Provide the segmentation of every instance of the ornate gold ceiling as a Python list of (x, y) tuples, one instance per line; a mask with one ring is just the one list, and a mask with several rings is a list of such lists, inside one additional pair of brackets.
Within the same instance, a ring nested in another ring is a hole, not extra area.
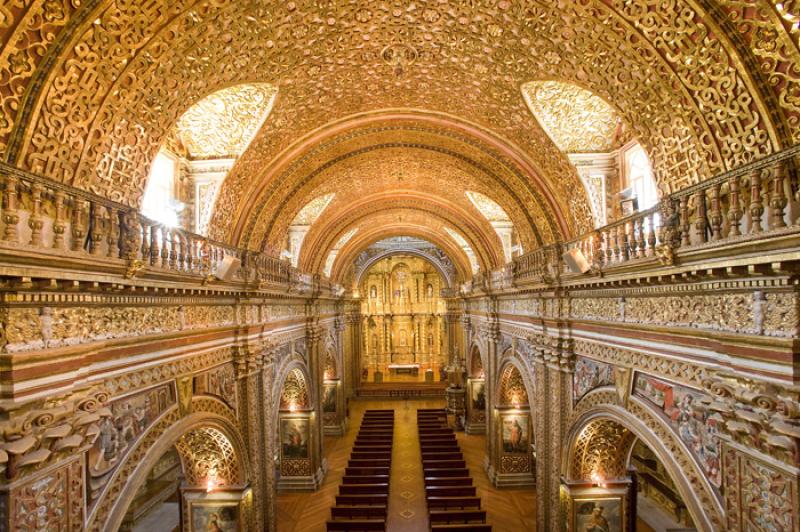
[(182, 115), (175, 127), (175, 134), (181, 140), (192, 159), (227, 158), (237, 158), (246, 148), (270, 112), (277, 89), (271, 85), (263, 83), (256, 84), (244, 84), (226, 88), (211, 94), (195, 104)]
[[(152, 158), (177, 119), (193, 104), (217, 90), (241, 83), (268, 83), (280, 89), (272, 113), (232, 171), (220, 193), (211, 233), (216, 237), (258, 246), (273, 238), (272, 226), (286, 223), (250, 201), (291, 199), (295, 189), (321, 165), (334, 164), (333, 150), (317, 154), (309, 147), (317, 141), (343, 141), (335, 131), (346, 120), (387, 109), (415, 109), (426, 116), (446, 113), (451, 119), (438, 125), (443, 134), (459, 132), (462, 157), (465, 145), (473, 150), (470, 162), (502, 165), (504, 172), (489, 171), (499, 183), (513, 182), (493, 197), (518, 224), (514, 210), (529, 212), (527, 232), (538, 230), (543, 243), (591, 228), (587, 200), (573, 193), (581, 189), (575, 171), (529, 112), (519, 89), (524, 82), (545, 79), (577, 84), (609, 102), (648, 151), (661, 187), (670, 191), (800, 140), (800, 55), (795, 28), (782, 22), (798, 15), (795, 5), (767, 0), (579, 0), (575, 1), (441, 0), (370, 2), (231, 0), (177, 0), (173, 2), (28, 0), (6, 3), (0, 17), (0, 153), (13, 164), (135, 206), (139, 202)], [(398, 117), (388, 112), (371, 125), (390, 129)], [(295, 160), (309, 154), (316, 162)], [(508, 205), (500, 195), (514, 195)]]
[(614, 143), (615, 134), (618, 124), (618, 118), (612, 108), (601, 98), (586, 90), (572, 84), (553, 81), (534, 81), (522, 85), (522, 92), (531, 111), (545, 131), (561, 150), (568, 153), (595, 152), (610, 152), (615, 148)]

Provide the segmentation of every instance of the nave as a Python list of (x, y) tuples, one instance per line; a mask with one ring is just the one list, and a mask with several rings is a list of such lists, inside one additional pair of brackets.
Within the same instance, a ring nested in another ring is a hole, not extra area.
[[(417, 410), (444, 408), (444, 400), (384, 400), (355, 400), (350, 402), (350, 423), (344, 437), (326, 437), (323, 446), (329, 472), (318, 492), (285, 493), (278, 496), (277, 507), (277, 526), (279, 532), (322, 532), (331, 516), (331, 508), (334, 504), (354, 442), (366, 410), (375, 409), (395, 409), (395, 434), (391, 467), (387, 527), (388, 532), (427, 531), (429, 526), (417, 425)], [(535, 493), (533, 489), (497, 489), (491, 485), (484, 471), (485, 436), (457, 432), (456, 436), (478, 496), (487, 515), (486, 520), (495, 532), (522, 530), (535, 530)]]

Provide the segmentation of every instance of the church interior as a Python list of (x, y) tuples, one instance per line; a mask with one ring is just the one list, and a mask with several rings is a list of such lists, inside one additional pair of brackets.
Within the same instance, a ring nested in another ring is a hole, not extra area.
[(321, 532), (328, 531), (787, 532), (800, 530), (800, 3), (786, 0), (3, 0), (0, 14), (0, 531), (253, 532)]

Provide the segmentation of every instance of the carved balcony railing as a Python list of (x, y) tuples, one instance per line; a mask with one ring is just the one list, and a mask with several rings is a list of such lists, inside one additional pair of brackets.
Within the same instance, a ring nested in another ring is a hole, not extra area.
[[(0, 164), (0, 194), (2, 198), (0, 209), (0, 251), (5, 262), (32, 268), (65, 267), (93, 274), (118, 274), (128, 278), (142, 276), (163, 281), (206, 282), (223, 278), (228, 282), (248, 285), (248, 288), (279, 288), (298, 293), (323, 293), (338, 295), (339, 287), (332, 285), (327, 279), (300, 272), (288, 262), (264, 253), (236, 248), (188, 231), (153, 221), (129, 206), (20, 170), (5, 164)], [(219, 272), (226, 256), (241, 260), (241, 268), (232, 276), (226, 278)]]
[(671, 265), (681, 257), (725, 246), (758, 242), (763, 246), (768, 241), (800, 233), (800, 185), (797, 174), (788, 170), (794, 167), (794, 159), (800, 152), (799, 145), (673, 193), (651, 208), (623, 218), (570, 241), (543, 247), (514, 259), (511, 265), (514, 283), (551, 283), (562, 275), (570, 272), (562, 259), (563, 252), (578, 249), (594, 271), (622, 270), (637, 267), (647, 261), (657, 260), (660, 264)]

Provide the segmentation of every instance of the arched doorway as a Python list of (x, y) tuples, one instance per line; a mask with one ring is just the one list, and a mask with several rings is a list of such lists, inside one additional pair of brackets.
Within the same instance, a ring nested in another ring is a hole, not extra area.
[(535, 484), (535, 451), (533, 427), (529, 399), (529, 385), (526, 381), (527, 375), (521, 370), (516, 359), (506, 356), (497, 380), (493, 415), (494, 419), (494, 445), (489, 448), (494, 449), (492, 460), (493, 480), (496, 486), (526, 486)]
[(470, 351), (468, 370), (466, 406), (467, 413), (466, 418), (465, 431), (470, 434), (485, 434), (486, 430), (486, 412), (487, 404), (486, 391), (485, 372), (481, 358), (481, 354), (477, 345), (473, 345)]
[(660, 441), (652, 436), (634, 429), (632, 424), (618, 416), (600, 414), (586, 418), (574, 427), (569, 436), (562, 482), (562, 497), (566, 505), (566, 531), (583, 532), (587, 527), (604, 525), (609, 530), (624, 532), (638, 530), (645, 524), (657, 530), (671, 529), (702, 530), (707, 522), (703, 517), (700, 503), (688, 480), (682, 473), (681, 467)]

